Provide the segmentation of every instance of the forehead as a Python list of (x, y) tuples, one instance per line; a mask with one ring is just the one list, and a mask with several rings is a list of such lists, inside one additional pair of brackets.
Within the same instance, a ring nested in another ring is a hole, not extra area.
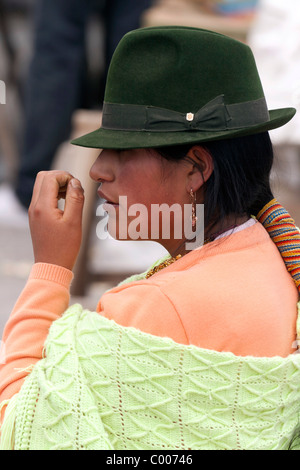
[(184, 163), (184, 159), (176, 160), (166, 158), (155, 149), (151, 148), (141, 148), (137, 149), (128, 149), (124, 150), (114, 149), (106, 149), (102, 151), (98, 158), (99, 168), (101, 167), (101, 163), (105, 164), (106, 169), (111, 168), (112, 171), (116, 171), (124, 176), (126, 175), (126, 182), (128, 175), (132, 178), (131, 179), (139, 177), (144, 179), (144, 177), (149, 178), (167, 179), (174, 180), (175, 173), (181, 174), (182, 170), (182, 163)]
[(121, 164), (132, 165), (138, 168), (147, 165), (151, 165), (155, 164), (160, 163), (165, 160), (158, 152), (153, 149), (145, 148), (140, 148), (138, 149), (124, 149), (126, 150), (108, 149), (102, 150), (99, 156), (99, 158), (107, 157), (108, 161), (111, 157), (111, 161), (116, 161)]

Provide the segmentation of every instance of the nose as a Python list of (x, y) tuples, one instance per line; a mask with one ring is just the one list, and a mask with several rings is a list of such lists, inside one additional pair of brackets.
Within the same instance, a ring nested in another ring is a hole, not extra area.
[(90, 170), (89, 174), (92, 179), (97, 182), (102, 181), (112, 181), (114, 178), (113, 167), (113, 163), (112, 159), (110, 155), (110, 151), (103, 150), (98, 157), (92, 166)]

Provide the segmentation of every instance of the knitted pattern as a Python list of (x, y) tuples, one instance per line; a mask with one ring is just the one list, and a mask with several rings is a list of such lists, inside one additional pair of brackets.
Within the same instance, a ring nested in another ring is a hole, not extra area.
[(128, 327), (122, 327), (94, 312), (83, 310), (78, 304), (68, 310), (61, 319), (53, 323), (45, 348), (45, 357), (39, 361), (27, 378), (12, 407), (14, 411), (14, 437), (12, 445), (16, 450), (139, 449), (206, 449), (210, 450), (235, 449), (286, 449), (299, 420), (300, 402), (300, 354), (294, 354), (287, 358), (274, 357), (270, 358), (239, 357), (229, 353), (222, 353), (178, 344), (167, 338), (159, 338)]
[(279, 250), (287, 268), (294, 280), (300, 295), (300, 234), (299, 229), (295, 226), (295, 222), (290, 215), (280, 204), (276, 199), (273, 199), (261, 210), (257, 216), (258, 221), (262, 224), (267, 231)]

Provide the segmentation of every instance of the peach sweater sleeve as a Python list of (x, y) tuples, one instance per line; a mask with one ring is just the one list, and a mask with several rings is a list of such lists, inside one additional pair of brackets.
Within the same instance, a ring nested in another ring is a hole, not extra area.
[(72, 272), (62, 267), (40, 263), (33, 266), (27, 283), (16, 304), (4, 329), (2, 341), (2, 358), (4, 363), (0, 367), (0, 403), (10, 398), (19, 391), (31, 367), (42, 358), (44, 344), (47, 337), (51, 324), (63, 314), (68, 307), (70, 298), (69, 289), (73, 276)]
[[(32, 269), (29, 279), (14, 308), (4, 330), (2, 341), (5, 349), (5, 363), (0, 368), (0, 404), (4, 401), (9, 399), (19, 391), (32, 366), (38, 362), (43, 356), (43, 349), (51, 324), (61, 316), (68, 308), (70, 299), (69, 288), (73, 276), (72, 272), (58, 266), (43, 264), (35, 264)], [(126, 288), (124, 292), (120, 292), (116, 295), (107, 293), (99, 303), (97, 312), (122, 324), (125, 317), (125, 324), (138, 328), (148, 333), (171, 337), (179, 343), (188, 344), (184, 328), (174, 306), (158, 287), (151, 285), (134, 285), (133, 288)], [(148, 311), (152, 312), (150, 317)]]

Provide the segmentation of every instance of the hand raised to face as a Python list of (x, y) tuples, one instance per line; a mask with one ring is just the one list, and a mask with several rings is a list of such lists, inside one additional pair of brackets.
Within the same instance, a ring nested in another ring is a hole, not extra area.
[[(82, 236), (82, 215), (84, 203), (84, 191), (79, 180), (73, 177), (70, 173), (62, 171), (51, 171), (38, 173), (33, 191), (32, 200), (29, 209), (29, 221), (35, 261), (37, 263), (45, 263), (54, 264), (72, 270), (75, 264), (80, 248)], [(65, 198), (65, 206), (63, 211), (58, 206), (58, 201)]]

